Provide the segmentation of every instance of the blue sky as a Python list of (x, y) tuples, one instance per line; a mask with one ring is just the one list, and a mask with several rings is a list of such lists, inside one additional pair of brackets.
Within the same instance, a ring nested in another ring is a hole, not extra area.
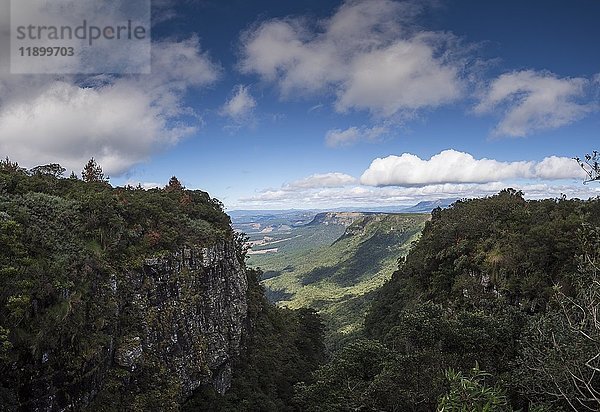
[[(88, 77), (43, 76), (34, 79), (0, 72), (0, 154), (9, 155), (27, 167), (54, 160), (76, 170), (93, 155), (111, 176), (112, 184), (164, 185), (174, 174), (188, 187), (203, 189), (222, 200), (229, 209), (326, 207), (409, 204), (428, 199), (490, 195), (507, 186), (523, 189), (529, 197), (555, 197), (563, 194), (585, 198), (600, 195), (599, 184), (583, 185), (581, 171), (571, 158), (599, 148), (600, 58), (598, 51), (600, 3), (593, 0), (478, 1), (474, 0), (405, 1), (379, 0), (350, 1), (306, 0), (283, 1), (157, 1), (153, 2), (153, 75)], [(40, 132), (52, 137), (53, 144), (40, 140)], [(23, 94), (23, 83), (36, 92)], [(89, 111), (107, 114), (87, 118)], [(107, 107), (121, 107), (119, 116)]]

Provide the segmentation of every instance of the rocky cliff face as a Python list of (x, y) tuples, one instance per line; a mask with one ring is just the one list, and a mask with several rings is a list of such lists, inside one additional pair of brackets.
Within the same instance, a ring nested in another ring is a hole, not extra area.
[[(156, 360), (179, 382), (181, 399), (185, 399), (202, 384), (212, 384), (219, 393), (223, 393), (230, 387), (232, 370), (232, 358), (238, 353), (247, 313), (247, 282), (245, 270), (230, 242), (223, 241), (206, 248), (185, 248), (165, 258), (145, 259), (143, 271), (121, 281), (130, 282), (121, 298), (131, 299), (126, 305), (129, 311), (141, 320), (141, 325), (134, 325), (127, 335), (119, 336), (114, 355), (114, 361), (118, 366), (134, 371), (150, 360)], [(118, 281), (115, 292), (120, 295)]]
[(114, 188), (106, 183), (57, 178), (54, 174), (28, 172), (15, 166), (9, 169), (0, 165), (0, 411), (61, 411), (65, 410), (122, 411), (161, 411), (178, 410), (183, 402), (199, 388), (223, 393), (230, 387), (233, 361), (240, 349), (241, 336), (248, 321), (248, 282), (240, 244), (220, 203), (201, 190), (184, 190), (175, 177), (165, 189)]
[(81, 309), (93, 323), (105, 322), (100, 328), (109, 332), (104, 345), (96, 347), (93, 354), (86, 354), (91, 359), (76, 381), (65, 381), (60, 371), (63, 367), (57, 358), (61, 356), (61, 347), (46, 351), (37, 362), (37, 375), (25, 388), (28, 402), (20, 404), (28, 410), (44, 411), (67, 410), (113, 410), (146, 410), (153, 404), (161, 410), (175, 410), (202, 385), (211, 385), (221, 395), (230, 388), (233, 360), (239, 352), (241, 339), (247, 321), (247, 279), (245, 267), (236, 253), (234, 241), (221, 240), (209, 247), (183, 248), (166, 256), (144, 259), (142, 269), (122, 274), (97, 275), (94, 288), (98, 306), (109, 305), (110, 317), (94, 317), (92, 309)]
[(314, 218), (308, 225), (317, 225), (321, 224), (330, 225), (330, 224), (335, 225), (349, 226), (357, 220), (363, 218), (368, 215), (368, 213), (358, 212), (324, 212), (317, 214)]

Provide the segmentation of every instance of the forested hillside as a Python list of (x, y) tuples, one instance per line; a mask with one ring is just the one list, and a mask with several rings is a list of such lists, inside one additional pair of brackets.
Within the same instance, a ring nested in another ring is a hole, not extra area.
[(220, 203), (204, 192), (185, 190), (174, 177), (165, 189), (113, 188), (106, 181), (99, 166), (91, 162), (81, 178), (63, 178), (60, 165), (48, 165), (28, 171), (7, 160), (0, 162), (0, 409), (5, 410), (179, 410), (186, 401), (223, 411), (231, 398), (245, 410), (283, 411), (291, 402), (293, 384), (310, 379), (310, 374), (322, 357), (322, 326), (313, 311), (282, 311), (267, 303), (257, 282), (259, 274), (245, 269), (243, 242), (234, 233)]
[[(362, 332), (353, 335), (326, 360), (322, 321), (312, 309), (284, 310), (269, 304), (259, 283), (262, 273), (245, 268), (243, 238), (234, 233), (220, 203), (201, 191), (188, 191), (175, 178), (163, 189), (111, 188), (96, 165), (84, 172), (84, 179), (62, 177), (60, 165), (50, 165), (28, 171), (7, 160), (0, 162), (0, 399), (3, 410), (107, 410), (303, 411), (536, 411), (599, 410), (600, 331), (597, 315), (600, 304), (600, 202), (559, 199), (526, 201), (520, 192), (509, 189), (489, 198), (459, 201), (447, 209), (437, 209), (391, 278), (374, 297)], [(315, 273), (310, 284), (361, 279), (380, 258), (381, 242), (374, 242), (351, 272), (340, 258), (332, 271)], [(353, 224), (334, 246), (347, 251), (357, 233), (370, 233), (376, 240), (386, 235), (409, 239), (413, 232), (397, 231), (399, 220), (382, 217), (381, 231), (370, 231), (370, 222)]]
[(493, 197), (458, 202), (448, 209), (434, 211), (419, 240), (375, 300), (366, 321), (366, 339), (357, 340), (334, 356), (332, 361), (317, 372), (315, 383), (301, 387), (298, 399), (304, 410), (431, 411), (438, 408), (445, 411), (580, 410), (599, 410), (600, 328), (597, 321), (597, 311), (600, 306), (600, 284), (597, 270), (600, 256), (600, 201), (558, 200), (525, 201), (520, 192), (508, 189)]
[[(262, 282), (273, 299), (279, 305), (291, 308), (311, 308), (320, 312), (326, 327), (326, 341), (329, 348), (334, 349), (360, 334), (365, 316), (378, 289), (389, 279), (397, 266), (398, 259), (406, 255), (412, 242), (417, 239), (429, 215), (425, 214), (400, 214), (331, 212), (317, 215), (309, 225), (295, 229), (292, 234), (300, 233), (321, 234), (317, 237), (326, 239), (328, 243), (312, 241), (314, 237), (303, 236), (293, 239), (277, 253), (251, 256), (249, 263), (259, 266), (269, 275)], [(304, 247), (292, 247), (296, 244)], [(335, 237), (329, 237), (334, 232)]]

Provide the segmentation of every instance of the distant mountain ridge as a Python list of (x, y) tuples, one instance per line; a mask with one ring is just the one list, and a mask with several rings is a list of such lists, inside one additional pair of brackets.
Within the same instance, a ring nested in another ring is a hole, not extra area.
[(414, 205), (403, 205), (364, 207), (342, 207), (327, 209), (298, 209), (276, 210), (272, 209), (260, 210), (234, 210), (225, 212), (234, 220), (252, 217), (270, 218), (288, 216), (294, 215), (302, 213), (311, 212), (318, 214), (332, 212), (352, 212), (368, 214), (377, 213), (429, 213), (433, 210), (438, 207), (444, 208), (448, 207), (461, 198), (440, 198), (427, 201), (422, 201)]
[(447, 208), (460, 198), (451, 198), (449, 199), (438, 199), (430, 201), (423, 201), (413, 206), (408, 208), (403, 211), (405, 213), (426, 213), (430, 212), (439, 207), (442, 208)]

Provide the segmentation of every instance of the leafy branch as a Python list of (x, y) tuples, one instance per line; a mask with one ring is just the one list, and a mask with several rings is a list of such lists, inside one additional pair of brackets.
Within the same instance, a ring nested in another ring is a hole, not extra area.
[(583, 159), (576, 157), (574, 158), (587, 175), (587, 178), (584, 182), (584, 184), (589, 182), (594, 181), (600, 180), (600, 166), (599, 162), (600, 158), (600, 154), (598, 151), (594, 151), (590, 154), (586, 154)]

